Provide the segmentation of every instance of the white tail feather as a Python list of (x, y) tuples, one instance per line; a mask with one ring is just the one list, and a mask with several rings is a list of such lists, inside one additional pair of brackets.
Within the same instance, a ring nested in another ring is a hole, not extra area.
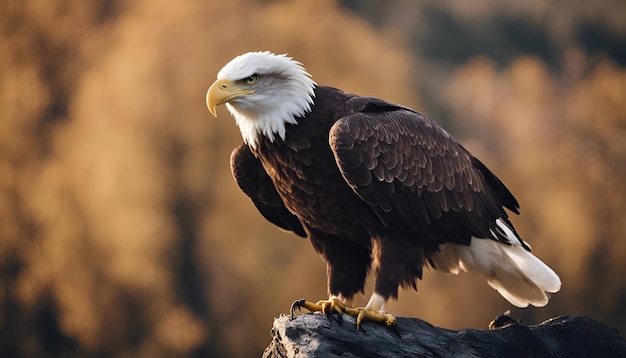
[[(451, 244), (445, 244), (441, 246), (441, 251), (430, 256), (436, 270), (456, 274), (462, 271), (480, 274), (487, 278), (488, 284), (499, 292), (504, 298), (516, 307), (526, 307), (530, 304), (537, 307), (544, 307), (549, 302), (549, 293), (554, 293), (560, 291), (561, 281), (558, 275), (549, 267), (539, 259), (521, 246), (521, 240), (513, 235), (510, 246), (493, 240), (472, 238), (470, 246)], [(510, 229), (506, 236), (515, 234)]]

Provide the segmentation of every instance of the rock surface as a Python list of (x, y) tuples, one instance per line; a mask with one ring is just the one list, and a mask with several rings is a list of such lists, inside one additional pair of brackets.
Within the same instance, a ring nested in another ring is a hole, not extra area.
[(458, 331), (436, 327), (420, 319), (398, 317), (396, 330), (377, 324), (366, 322), (362, 324), (361, 330), (357, 330), (354, 318), (346, 315), (340, 323), (337, 316), (327, 316), (320, 314), (302, 314), (293, 317), (285, 315), (275, 319), (271, 333), (272, 340), (262, 357), (408, 357), (573, 357), (626, 357), (626, 341), (615, 329), (585, 316), (558, 317), (534, 326), (523, 326), (515, 322), (504, 327), (490, 330), (466, 329)]

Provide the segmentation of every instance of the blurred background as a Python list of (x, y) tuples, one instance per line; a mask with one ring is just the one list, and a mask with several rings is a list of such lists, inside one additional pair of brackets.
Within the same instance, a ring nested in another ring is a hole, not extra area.
[[(513, 315), (532, 325), (557, 315), (588, 315), (626, 332), (626, 67), (626, 2), (618, 0), (495, 1), (411, 0), (371, 1), (342, 0), (114, 1), (2, 1), (0, 5), (0, 357), (259, 356), (269, 341), (272, 318), (287, 312), (292, 301), (304, 297), (315, 300), (326, 297), (325, 266), (307, 241), (285, 233), (265, 221), (231, 179), (228, 154), (242, 140), (231, 116), (221, 107), (218, 120), (210, 116), (203, 99), (218, 70), (234, 56), (254, 49), (286, 53), (303, 62), (318, 83), (407, 105), (435, 119), (500, 176), (521, 202), (522, 216), (512, 218), (523, 238), (532, 244), (534, 252), (559, 273), (564, 286), (546, 308), (513, 309)], [(430, 273), (419, 284), (420, 293), (404, 291), (387, 309), (399, 315), (418, 317), (448, 329), (485, 328), (493, 317), (512, 307), (480, 278)], [(355, 302), (363, 306), (372, 289)]]

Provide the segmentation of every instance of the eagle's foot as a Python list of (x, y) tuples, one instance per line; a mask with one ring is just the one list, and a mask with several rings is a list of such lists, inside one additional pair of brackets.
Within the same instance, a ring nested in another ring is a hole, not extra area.
[(328, 315), (333, 313), (337, 313), (340, 317), (349, 308), (338, 298), (333, 296), (326, 300), (321, 300), (316, 303), (311, 302), (304, 299), (298, 300), (293, 302), (290, 309), (291, 316), (293, 317), (296, 309), (299, 310), (303, 307), (311, 312), (320, 312)]
[(338, 320), (340, 324), (342, 321), (341, 317), (344, 313), (356, 318), (356, 325), (357, 329), (361, 329), (361, 323), (364, 321), (370, 321), (375, 323), (384, 324), (388, 327), (395, 327), (396, 323), (396, 317), (393, 315), (376, 309), (372, 307), (367, 307), (353, 308), (349, 307), (338, 298), (336, 297), (331, 297), (327, 300), (321, 300), (315, 303), (303, 299), (294, 301), (290, 309), (290, 313), (293, 318), (295, 311), (304, 308), (312, 312), (320, 312), (329, 315), (334, 313), (338, 313)]
[(393, 327), (396, 323), (396, 319), (395, 315), (373, 309), (364, 307), (348, 310), (353, 312), (345, 312), (355, 317), (356, 317), (356, 321), (357, 329), (361, 329), (361, 324), (364, 320), (373, 322), (375, 323), (384, 324), (388, 327)]

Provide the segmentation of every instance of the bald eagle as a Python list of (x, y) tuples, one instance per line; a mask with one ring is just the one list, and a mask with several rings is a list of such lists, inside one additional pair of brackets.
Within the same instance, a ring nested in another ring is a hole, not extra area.
[[(421, 279), (424, 265), (448, 273), (471, 272), (484, 276), (489, 284), (515, 307), (546, 306), (550, 294), (560, 290), (561, 280), (554, 271), (531, 253), (530, 247), (515, 230), (505, 210), (518, 214), (519, 204), (507, 187), (478, 159), (429, 118), (409, 108), (375, 98), (358, 96), (330, 87), (318, 86), (300, 63), (287, 56), (264, 52), (251, 52), (236, 57), (221, 69), (206, 95), (207, 106), (215, 117), (217, 106), (225, 103), (240, 129), (244, 142), (232, 152), (230, 165), (236, 182), (268, 221), (301, 237), (307, 237), (327, 264), (328, 299), (317, 302), (296, 301), (291, 309), (303, 307), (313, 311), (347, 313), (357, 317), (357, 326), (364, 319), (394, 325), (395, 317), (383, 310), (388, 299), (397, 298), (399, 286), (416, 289), (416, 280)], [(354, 295), (363, 292), (366, 278), (371, 268), (375, 277), (373, 294), (365, 307), (355, 309), (349, 306)]]

